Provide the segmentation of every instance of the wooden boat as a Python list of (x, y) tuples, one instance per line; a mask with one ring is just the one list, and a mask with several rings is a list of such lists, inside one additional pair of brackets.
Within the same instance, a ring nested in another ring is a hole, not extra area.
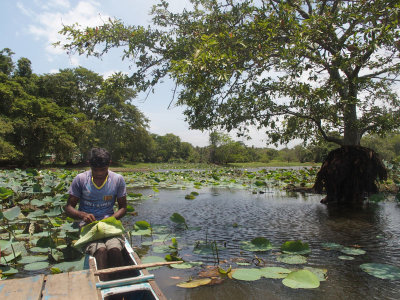
[[(96, 276), (96, 286), (99, 291), (99, 299), (106, 299), (110, 296), (114, 295), (118, 295), (125, 300), (165, 300), (167, 299), (154, 280), (154, 275), (150, 275), (148, 271), (143, 267), (147, 266), (142, 264), (138, 256), (133, 250), (127, 239), (125, 237), (125, 244), (122, 252), (125, 264), (124, 267), (101, 270), (97, 270), (96, 261), (94, 257), (87, 255), (85, 258), (84, 268), (93, 270), (95, 275), (99, 274), (99, 272), (104, 272), (116, 274), (116, 279), (105, 281), (101, 281), (98, 276)], [(136, 266), (140, 269), (135, 269)]]

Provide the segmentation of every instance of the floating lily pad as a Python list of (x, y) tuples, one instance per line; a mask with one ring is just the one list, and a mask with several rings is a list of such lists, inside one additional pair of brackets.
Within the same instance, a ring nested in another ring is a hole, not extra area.
[(317, 288), (320, 286), (320, 282), (315, 274), (308, 270), (301, 270), (297, 271), (294, 271), (288, 274), (288, 275), (282, 282), (284, 285), (294, 289), (300, 289), (298, 288), (306, 289), (310, 289)]
[(24, 268), (25, 270), (30, 271), (34, 271), (44, 269), (48, 267), (49, 265), (49, 263), (45, 261), (41, 261), (41, 262), (30, 263), (25, 265)]
[(288, 264), (303, 264), (307, 262), (307, 258), (301, 255), (294, 255), (286, 254), (282, 254), (277, 257), (277, 261), (282, 262)]
[(322, 247), (327, 249), (330, 250), (341, 250), (344, 246), (341, 245), (336, 243), (324, 243), (323, 242)]
[(0, 270), (2, 275), (9, 276), (13, 275), (18, 273), (18, 270), (8, 266), (0, 266)]
[(232, 277), (238, 280), (249, 281), (253, 281), (257, 280), (261, 278), (262, 274), (259, 269), (251, 268), (247, 268), (249, 269), (236, 269), (232, 271)]
[(162, 246), (154, 246), (152, 250), (153, 250), (154, 253), (167, 253), (171, 251), (171, 248), (169, 246), (165, 245), (160, 245)]
[(286, 277), (291, 271), (291, 270), (285, 268), (279, 267), (266, 267), (260, 269), (261, 275), (266, 278), (278, 279), (279, 278), (281, 279)]
[(177, 285), (178, 287), (187, 288), (193, 288), (211, 283), (212, 280), (209, 278), (204, 278), (202, 279), (197, 279), (185, 282), (178, 283)]
[(169, 265), (173, 268), (180, 269), (189, 269), (195, 266), (189, 263), (185, 262), (183, 263), (179, 264), (175, 264)]
[(339, 259), (344, 260), (354, 260), (354, 257), (345, 255), (340, 255), (342, 256), (338, 256)]
[(318, 277), (319, 281), (326, 281), (327, 275), (328, 270), (327, 269), (323, 269), (310, 267), (306, 267), (303, 269), (311, 271), (313, 273)]
[(386, 264), (374, 263), (368, 263), (360, 265), (362, 266), (359, 267), (364, 271), (371, 275), (381, 279), (395, 280), (399, 280), (400, 278), (400, 268), (396, 266)]
[(82, 259), (75, 261), (64, 262), (53, 265), (52, 268), (58, 269), (64, 272), (68, 272), (82, 270), (84, 265), (84, 256)]
[(252, 264), (245, 262), (237, 262), (236, 264), (240, 266), (249, 266)]
[(256, 252), (259, 251), (267, 251), (272, 249), (273, 247), (270, 241), (267, 239), (263, 237), (257, 237), (250, 241), (242, 241), (241, 244), (241, 248), (244, 250)]
[(48, 253), (50, 249), (50, 248), (34, 247), (33, 247), (29, 249), (31, 252), (38, 253)]
[(12, 261), (16, 259), (17, 257), (21, 256), (21, 252), (15, 252), (14, 254), (14, 252), (9, 255), (5, 256), (1, 256), (1, 262), (7, 264), (7, 263)]
[(26, 256), (19, 260), (18, 263), (21, 264), (28, 264), (41, 261), (44, 261), (48, 259), (48, 257), (44, 255), (37, 255), (35, 256)]
[[(156, 256), (147, 256), (143, 258), (141, 258), (142, 263), (144, 264), (149, 263), (163, 262), (167, 261), (162, 257)], [(150, 267), (152, 268), (147, 268), (147, 270), (152, 270), (160, 268), (158, 267)]]
[(142, 244), (140, 245), (145, 246), (149, 246), (153, 245), (153, 241), (145, 241), (140, 243)]
[(361, 249), (348, 247), (344, 247), (339, 251), (341, 252), (348, 255), (362, 255), (366, 253), (366, 251)]
[(130, 235), (139, 236), (148, 236), (152, 234), (152, 233), (151, 229), (137, 229), (139, 230), (134, 230), (130, 232), (132, 234)]
[(306, 254), (311, 252), (310, 248), (308, 243), (303, 243), (303, 242), (299, 240), (297, 241), (288, 241), (283, 244), (282, 244), (281, 248), (282, 252), (292, 254)]

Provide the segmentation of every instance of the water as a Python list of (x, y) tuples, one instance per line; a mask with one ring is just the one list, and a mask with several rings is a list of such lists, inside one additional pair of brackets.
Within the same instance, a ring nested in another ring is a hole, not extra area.
[[(155, 275), (158, 284), (168, 299), (227, 299), (232, 300), (247, 299), (400, 299), (400, 282), (378, 279), (362, 271), (359, 266), (364, 263), (384, 263), (400, 266), (400, 205), (392, 203), (369, 204), (355, 210), (331, 208), (319, 203), (322, 195), (310, 195), (292, 194), (271, 190), (264, 194), (253, 194), (245, 190), (234, 190), (219, 188), (205, 188), (197, 191), (201, 194), (193, 200), (183, 199), (192, 190), (162, 190), (152, 199), (140, 201), (134, 205), (139, 215), (127, 221), (145, 220), (153, 224), (167, 225), (171, 236), (179, 236), (180, 255), (187, 261), (203, 261), (212, 266), (216, 258), (212, 255), (197, 256), (192, 252), (195, 241), (207, 239), (218, 243), (220, 260), (226, 261), (225, 266), (234, 265), (232, 259), (240, 257), (251, 261), (255, 254), (269, 265), (273, 265), (291, 268), (307, 266), (328, 269), (328, 278), (316, 290), (298, 290), (285, 287), (279, 279), (265, 279), (249, 282), (227, 279), (222, 284), (189, 289), (175, 287), (178, 282), (197, 277), (200, 267), (187, 270), (172, 269), (165, 267), (152, 271)], [(276, 261), (277, 250), (253, 253), (241, 250), (238, 242), (251, 239), (259, 236), (267, 238), (275, 245), (279, 246), (285, 241), (298, 239), (309, 243), (312, 250), (306, 265), (286, 265)], [(343, 253), (336, 251), (327, 251), (320, 245), (326, 242), (332, 242), (348, 246), (356, 245), (367, 251), (365, 255), (355, 256), (353, 261), (337, 259)], [(175, 211), (185, 217), (191, 230), (183, 230), (168, 219)], [(147, 255), (165, 256), (165, 254), (152, 253), (151, 247), (142, 247), (141, 251)], [(135, 190), (144, 194), (154, 194), (148, 190)], [(140, 239), (136, 239), (136, 244), (140, 243)], [(170, 277), (181, 277), (176, 279)]]

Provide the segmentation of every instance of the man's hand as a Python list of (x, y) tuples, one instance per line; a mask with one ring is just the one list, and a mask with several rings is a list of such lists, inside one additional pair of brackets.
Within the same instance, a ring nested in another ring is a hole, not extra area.
[(95, 221), (96, 220), (93, 214), (85, 213), (85, 214), (82, 219), (83, 219), (84, 222), (88, 224)]

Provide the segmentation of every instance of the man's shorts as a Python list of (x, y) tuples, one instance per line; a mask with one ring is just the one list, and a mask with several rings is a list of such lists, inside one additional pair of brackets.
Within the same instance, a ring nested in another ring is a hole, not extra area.
[(113, 236), (115, 237), (111, 237), (94, 241), (89, 243), (85, 248), (85, 252), (88, 253), (93, 256), (96, 251), (100, 248), (105, 248), (109, 250), (113, 248), (117, 248), (120, 250), (122, 250), (124, 246), (124, 240), (122, 237), (118, 236)]

